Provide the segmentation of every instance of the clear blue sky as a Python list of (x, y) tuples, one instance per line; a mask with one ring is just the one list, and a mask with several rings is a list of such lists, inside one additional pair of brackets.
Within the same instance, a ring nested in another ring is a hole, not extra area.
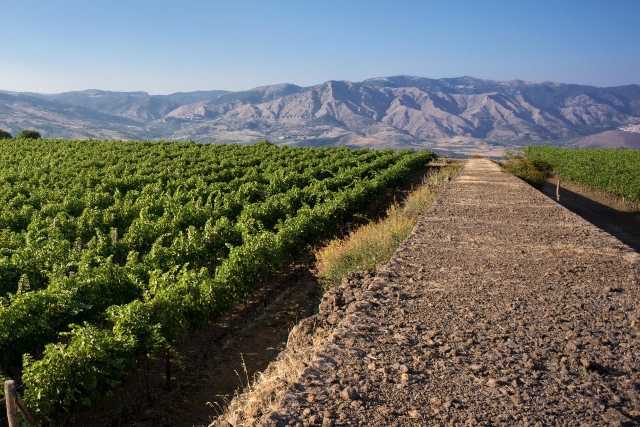
[(332, 79), (358, 80), (376, 76), (407, 74), (434, 77), (471, 76), (501, 80), (518, 78), (536, 81), (546, 80), (604, 85), (640, 83), (640, 0), (503, 0), (436, 1), (420, 0), (359, 1), (307, 0), (276, 1), (170, 0), (2, 0), (0, 6), (0, 89), (54, 92), (78, 89), (144, 90), (157, 93), (199, 89), (245, 89), (259, 85), (286, 82), (308, 85)]

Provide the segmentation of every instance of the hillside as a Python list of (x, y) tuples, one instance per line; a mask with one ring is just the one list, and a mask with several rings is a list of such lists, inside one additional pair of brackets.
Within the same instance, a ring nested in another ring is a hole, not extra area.
[(579, 138), (572, 142), (572, 146), (583, 148), (633, 148), (640, 149), (640, 132), (633, 132), (618, 130), (611, 130)]
[(222, 142), (250, 142), (266, 138), (278, 143), (301, 145), (355, 145), (405, 147), (423, 146), (456, 137), (478, 142), (521, 143), (540, 141), (563, 141), (640, 123), (640, 86), (634, 85), (607, 88), (559, 83), (531, 83), (518, 80), (503, 82), (468, 77), (437, 79), (403, 76), (369, 79), (361, 82), (331, 81), (308, 87), (285, 84), (260, 87), (241, 92), (209, 91), (155, 95), (142, 92), (114, 92), (91, 90), (48, 95), (29, 93), (0, 92), (0, 127), (13, 131), (28, 127), (41, 130), (49, 137), (145, 139), (187, 139)]

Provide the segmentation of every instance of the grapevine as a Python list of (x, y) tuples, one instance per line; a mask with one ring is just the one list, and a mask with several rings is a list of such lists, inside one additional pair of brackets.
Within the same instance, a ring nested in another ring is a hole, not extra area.
[(28, 406), (43, 417), (54, 417), (95, 403), (118, 384), (141, 356), (166, 351), (184, 331), (203, 325), (207, 320), (247, 297), (259, 281), (286, 265), (295, 254), (331, 235), (349, 218), (366, 210), (370, 200), (390, 188), (398, 187), (434, 157), (431, 153), (363, 150), (288, 148), (262, 143), (250, 146), (182, 143), (38, 140), (0, 140), (0, 372), (22, 377)]

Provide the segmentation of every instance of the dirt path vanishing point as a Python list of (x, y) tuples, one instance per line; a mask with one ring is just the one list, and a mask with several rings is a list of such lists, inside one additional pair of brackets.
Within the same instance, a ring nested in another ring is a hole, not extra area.
[(419, 222), (410, 238), (399, 248), (392, 260), (373, 277), (358, 276), (325, 295), (315, 323), (333, 329), (295, 385), (290, 386), (278, 410), (262, 417), (262, 424), (335, 425), (517, 425), (640, 424), (640, 255), (487, 160), (472, 159)]

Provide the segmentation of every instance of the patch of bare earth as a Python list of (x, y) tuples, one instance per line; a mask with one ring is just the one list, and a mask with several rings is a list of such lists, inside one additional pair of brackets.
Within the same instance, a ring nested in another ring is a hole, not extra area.
[[(617, 238), (637, 251), (640, 251), (640, 203), (631, 203), (602, 191), (594, 189), (561, 179), (559, 191), (560, 198), (559, 203), (582, 217), (588, 221), (612, 234)], [(557, 177), (549, 178), (542, 189), (543, 193), (552, 198), (556, 199), (556, 191)]]
[(303, 262), (261, 284), (246, 303), (239, 304), (230, 312), (211, 321), (208, 327), (192, 331), (177, 344), (169, 373), (171, 379), (168, 385), (165, 360), (151, 360), (145, 368), (144, 363), (130, 375), (125, 386), (118, 388), (113, 396), (97, 407), (83, 412), (66, 421), (64, 425), (87, 426), (183, 426), (187, 427), (207, 425), (220, 414), (235, 395), (237, 390), (246, 386), (257, 372), (262, 372), (282, 350), (292, 327), (315, 312), (321, 297), (321, 288), (309, 270), (307, 262)]
[(292, 333), (290, 341), (300, 342), (289, 355), (301, 355), (301, 362), (288, 371), (278, 396), (268, 393), (267, 406), (256, 401), (244, 417), (219, 419), (217, 424), (282, 425), (577, 425), (634, 425), (640, 423), (640, 254), (488, 161), (474, 158), (419, 221), (410, 238), (397, 250), (391, 261), (374, 275), (355, 275), (324, 296), (318, 315)]

